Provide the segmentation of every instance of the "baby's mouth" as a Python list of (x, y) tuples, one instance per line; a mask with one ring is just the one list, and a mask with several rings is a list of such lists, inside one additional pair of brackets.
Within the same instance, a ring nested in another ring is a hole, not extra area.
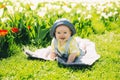
[(61, 38), (59, 39), (64, 40), (66, 38)]

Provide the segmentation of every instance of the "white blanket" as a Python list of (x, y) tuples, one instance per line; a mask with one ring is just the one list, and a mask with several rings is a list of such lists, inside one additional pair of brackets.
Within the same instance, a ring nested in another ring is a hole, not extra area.
[[(91, 41), (87, 39), (82, 39), (79, 37), (77, 37), (75, 38), (79, 45), (79, 48), (82, 49), (83, 49), (84, 46), (86, 46), (86, 49), (87, 53), (81, 57), (81, 60), (82, 64), (88, 65), (92, 65), (94, 62), (100, 58), (100, 57), (99, 53), (98, 55), (96, 51), (94, 42)], [(38, 58), (46, 60), (51, 60), (49, 56), (51, 48), (51, 46), (46, 47), (48, 48), (43, 48), (39, 49), (34, 52), (31, 51), (27, 49), (25, 49), (25, 53), (26, 55), (31, 57)]]

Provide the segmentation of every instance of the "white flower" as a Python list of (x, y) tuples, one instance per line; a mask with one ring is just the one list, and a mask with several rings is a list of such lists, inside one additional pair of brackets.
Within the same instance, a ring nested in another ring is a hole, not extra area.
[(58, 12), (59, 15), (63, 14), (63, 12), (64, 11), (60, 10)]
[(117, 11), (117, 8), (114, 8), (115, 11)]
[(109, 3), (105, 6), (112, 8), (112, 4), (110, 3)]
[(45, 7), (48, 9), (52, 9), (54, 7), (49, 3), (44, 5), (46, 6)]
[(102, 12), (98, 10), (96, 13), (99, 14)]
[(103, 12), (102, 14), (101, 12), (101, 16), (105, 16), (107, 14)]
[[(28, 0), (19, 0), (21, 4), (22, 3), (24, 5), (30, 4), (30, 1)], [(12, 1), (13, 0), (11, 0), (11, 1)]]
[(70, 12), (71, 10), (72, 9), (66, 6), (64, 6), (62, 7), (65, 12)]
[(40, 11), (45, 12), (47, 11), (46, 7), (42, 7), (41, 6)]
[(53, 7), (58, 10), (59, 9), (62, 7), (55, 5)]
[(11, 0), (12, 3), (16, 3), (18, 1), (16, 0)]
[[(23, 8), (23, 6), (22, 8), (20, 2), (15, 2), (15, 4), (11, 6), (14, 8), (14, 11), (21, 12), (22, 12)], [(12, 9), (12, 8), (11, 7), (11, 9)]]
[(88, 19), (92, 18), (92, 15), (89, 14), (87, 17)]
[(91, 19), (92, 17), (93, 16), (89, 14), (86, 18), (85, 16), (85, 19)]
[(105, 6), (98, 6), (97, 9), (97, 11), (105, 11), (103, 10), (107, 7)]
[(111, 17), (113, 14), (111, 11), (108, 15), (108, 17)]
[(9, 14), (14, 14), (14, 11), (13, 6), (6, 6)]
[(4, 9), (2, 9), (4, 8), (0, 9), (0, 17), (2, 17)]
[(37, 5), (30, 5), (30, 7), (33, 11), (34, 10), (37, 8)]
[(4, 18), (6, 17), (2, 18), (1, 19), (2, 22), (6, 22), (9, 18)]
[(78, 17), (79, 22), (81, 19), (81, 17)]
[(47, 12), (41, 11), (36, 14), (40, 16), (40, 17), (44, 17), (46, 13)]
[(78, 11), (75, 13), (79, 14), (83, 11), (79, 10), (76, 10)]
[(16, 2), (15, 5), (16, 7), (20, 7), (20, 5), (21, 7), (20, 2)]
[(40, 0), (30, 0), (31, 3), (35, 6), (37, 6)]
[(52, 9), (56, 9), (57, 10), (61, 8), (59, 5), (53, 5), (49, 3), (47, 4), (45, 4), (46, 9), (51, 10)]
[(89, 5), (88, 7), (87, 5), (87, 10), (90, 11), (91, 9), (91, 5)]
[(86, 7), (87, 5), (87, 3), (82, 3), (82, 6)]
[(101, 13), (101, 17), (103, 17), (107, 19), (108, 17), (109, 16), (105, 14), (107, 13), (102, 12), (104, 13)]
[(71, 4), (72, 8), (73, 8), (77, 5), (74, 3)]
[(97, 7), (97, 4), (92, 4), (93, 7)]
[(3, 2), (3, 0), (0, 0), (0, 2)]
[(115, 15), (119, 13), (116, 11), (112, 14)]
[(15, 7), (14, 11), (22, 12), (23, 11), (23, 7), (19, 6), (21, 7)]
[(22, 12), (23, 11), (23, 7), (20, 7), (19, 10), (19, 12)]
[(84, 11), (81, 13), (84, 15), (86, 15), (86, 12)]

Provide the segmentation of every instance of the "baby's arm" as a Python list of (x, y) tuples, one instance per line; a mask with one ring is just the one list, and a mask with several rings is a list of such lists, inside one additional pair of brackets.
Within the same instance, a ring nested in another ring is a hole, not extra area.
[(68, 58), (67, 63), (72, 63), (75, 59), (77, 56), (77, 54), (75, 53), (71, 53)]
[(49, 55), (51, 60), (55, 60), (56, 55), (57, 56), (55, 52), (50, 52), (50, 54)]

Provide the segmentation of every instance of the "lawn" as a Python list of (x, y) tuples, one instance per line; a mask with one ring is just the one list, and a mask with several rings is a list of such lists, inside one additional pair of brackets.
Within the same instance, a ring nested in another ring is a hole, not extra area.
[(88, 37), (91, 40), (96, 43), (96, 49), (99, 55), (100, 53), (101, 57), (95, 64), (91, 66), (75, 67), (65, 67), (61, 65), (58, 65), (56, 61), (47, 61), (32, 59), (27, 58), (26, 54), (25, 56), (22, 50), (21, 51), (21, 52), (16, 55), (10, 57), (5, 59), (0, 60), (0, 80), (119, 80), (120, 78), (120, 41), (120, 33), (119, 28), (118, 30), (109, 32), (104, 32), (106, 33), (101, 35), (95, 34)]

